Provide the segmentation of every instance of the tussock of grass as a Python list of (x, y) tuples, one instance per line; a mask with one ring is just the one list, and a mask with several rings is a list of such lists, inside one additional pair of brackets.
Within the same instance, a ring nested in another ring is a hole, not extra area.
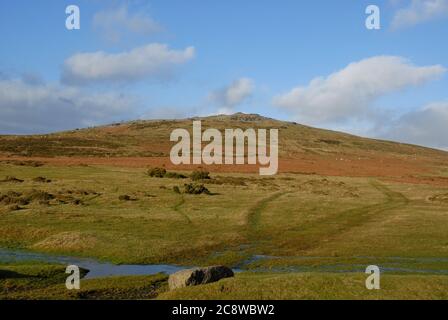
[(210, 180), (210, 173), (206, 171), (201, 170), (199, 171), (193, 171), (190, 176), (191, 180), (195, 181), (206, 180)]
[(23, 183), (24, 181), (24, 180), (16, 178), (17, 177), (11, 176), (7, 176), (2, 180), (0, 182), (13, 183)]
[(168, 172), (166, 169), (162, 168), (153, 168), (149, 170), (148, 170), (147, 174), (151, 177), (159, 178), (178, 179), (185, 179), (188, 177), (184, 175), (179, 173), (173, 172)]
[(429, 197), (429, 200), (435, 202), (448, 203), (448, 193), (444, 193), (446, 194), (440, 194)]
[(32, 180), (33, 182), (44, 183), (50, 183), (53, 181), (44, 177), (38, 176), (40, 177), (33, 178)]

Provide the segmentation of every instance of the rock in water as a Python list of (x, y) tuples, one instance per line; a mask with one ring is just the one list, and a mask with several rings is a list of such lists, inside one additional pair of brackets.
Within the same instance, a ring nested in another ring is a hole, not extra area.
[(190, 269), (186, 270), (182, 270), (173, 274), (169, 276), (168, 282), (170, 290), (172, 290), (183, 287), (200, 285), (215, 282), (220, 280), (224, 278), (233, 277), (234, 275), (233, 271), (229, 268), (224, 266), (210, 266), (212, 267)]

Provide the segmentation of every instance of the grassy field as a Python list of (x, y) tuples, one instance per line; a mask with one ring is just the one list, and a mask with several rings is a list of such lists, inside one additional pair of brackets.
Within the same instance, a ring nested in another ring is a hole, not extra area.
[[(448, 189), (422, 185), (400, 184), (362, 178), (336, 178), (299, 175), (279, 175), (272, 179), (249, 175), (215, 176), (203, 182), (212, 194), (191, 195), (173, 192), (173, 187), (191, 183), (190, 179), (150, 178), (144, 169), (105, 167), (35, 167), (2, 165), (0, 172), (24, 181), (0, 181), (0, 194), (6, 195), (10, 192), (20, 193), (22, 198), (32, 198), (28, 204), (6, 204), (3, 199), (0, 214), (0, 246), (99, 258), (121, 263), (176, 263), (185, 265), (219, 263), (236, 264), (254, 254), (287, 257), (305, 256), (324, 257), (446, 257), (448, 252), (448, 229), (447, 201), (436, 197), (447, 193)], [(44, 177), (52, 182), (34, 182), (35, 177)], [(119, 198), (125, 195), (130, 196), (128, 201)]]
[(0, 275), (0, 299), (157, 299), (168, 300), (231, 299), (239, 300), (288, 299), (296, 300), (303, 299), (443, 299), (448, 299), (448, 277), (431, 275), (383, 275), (381, 279), (381, 290), (366, 290), (365, 285), (365, 275), (357, 273), (340, 274), (331, 273), (239, 273), (233, 278), (223, 280), (219, 282), (201, 286), (168, 291), (167, 275), (115, 277), (82, 280), (81, 290), (68, 291), (64, 285), (66, 275), (63, 266), (30, 264), (32, 265), (15, 265), (1, 266)]
[[(394, 183), (372, 178), (348, 178), (293, 174), (282, 174), (270, 179), (248, 174), (212, 174), (211, 179), (197, 182), (186, 179), (149, 177), (146, 169), (99, 166), (38, 166), (2, 164), (0, 168), (0, 193), (2, 197), (0, 212), (0, 247), (96, 258), (119, 263), (149, 264), (154, 263), (171, 263), (183, 265), (200, 265), (223, 264), (262, 272), (240, 274), (235, 278), (207, 286), (207, 290), (193, 288), (160, 294), (160, 298), (289, 298), (293, 299), (314, 298), (445, 298), (448, 291), (448, 276), (436, 274), (448, 270), (448, 216), (447, 188), (421, 184)], [(55, 265), (41, 275), (39, 268), (45, 270), (50, 267), (32, 264), (27, 266), (0, 266), (3, 273), (10, 270), (21, 276), (2, 280), (0, 298), (112, 298), (153, 298), (166, 290), (166, 277), (155, 277), (161, 288), (151, 291), (151, 277), (128, 277), (92, 280), (85, 280), (82, 291), (76, 294), (65, 292), (61, 276), (55, 276)], [(391, 270), (384, 278), (384, 289), (377, 293), (367, 292), (362, 282), (365, 276), (357, 273), (332, 273), (340, 271), (359, 271), (372, 263)], [(196, 195), (182, 193), (184, 183), (203, 183), (211, 193)], [(37, 271), (40, 278), (23, 276)], [(23, 288), (30, 285), (33, 289), (27, 294)], [(181, 193), (173, 190), (177, 185)]]
[(159, 294), (159, 299), (185, 299), (189, 300), (206, 299), (268, 300), (272, 299), (299, 300), (304, 299), (308, 300), (355, 299), (377, 300), (384, 299), (448, 299), (448, 276), (420, 276), (386, 275), (382, 277), (381, 290), (366, 290), (365, 285), (365, 275), (357, 274), (314, 273), (262, 274), (244, 273), (230, 279), (200, 287), (185, 288)]

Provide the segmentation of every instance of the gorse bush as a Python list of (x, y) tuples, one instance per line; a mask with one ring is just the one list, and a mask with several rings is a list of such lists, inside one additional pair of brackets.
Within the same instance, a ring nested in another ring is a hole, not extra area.
[(53, 182), (51, 180), (44, 177), (38, 176), (40, 177), (33, 178), (32, 181), (34, 182), (45, 183), (49, 183)]
[(48, 204), (50, 200), (56, 199), (54, 195), (44, 191), (40, 190), (34, 190), (34, 189), (25, 193), (10, 191), (4, 194), (0, 194), (0, 204), (5, 205), (23, 205), (21, 206), (27, 205), (33, 202), (41, 204)]
[(131, 199), (132, 198), (128, 195), (120, 195), (119, 198), (120, 201), (130, 201)]
[(191, 184), (185, 184), (184, 187), (184, 193), (188, 194), (192, 194), (196, 195), (201, 194), (206, 194), (210, 195), (211, 194), (209, 190), (202, 184), (193, 184), (189, 183)]
[(157, 168), (148, 169), (148, 175), (151, 177), (163, 178), (166, 174), (166, 169), (162, 168), (155, 167)]
[(11, 176), (6, 176), (4, 180), (0, 181), (3, 182), (21, 183), (25, 181), (24, 180), (16, 178), (17, 177)]
[(209, 175), (209, 172), (200, 170), (202, 171), (193, 171), (190, 176), (190, 178), (194, 181), (203, 180), (207, 180), (211, 179)]
[(186, 179), (187, 177), (185, 175), (173, 172), (167, 172), (166, 169), (157, 167), (149, 170), (148, 171), (148, 175), (151, 177), (162, 178), (181, 179)]

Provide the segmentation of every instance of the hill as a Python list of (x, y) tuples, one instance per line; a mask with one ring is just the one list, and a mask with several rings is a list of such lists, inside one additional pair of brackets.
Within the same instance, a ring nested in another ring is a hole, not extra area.
[[(202, 120), (203, 130), (212, 127), (222, 131), (226, 128), (279, 128), (279, 142), (280, 172), (311, 173), (328, 175), (397, 177), (410, 180), (420, 179), (424, 176), (440, 176), (435, 180), (445, 183), (445, 179), (440, 174), (448, 160), (448, 152), (407, 144), (364, 138), (344, 133), (314, 128), (291, 122), (286, 122), (251, 114), (238, 113), (233, 115), (224, 115), (176, 120), (141, 120), (43, 135), (17, 136), (0, 136), (0, 159), (25, 159), (32, 158), (58, 164), (112, 164), (138, 167), (160, 165), (171, 167), (169, 153), (173, 143), (169, 141), (170, 132), (177, 128), (185, 128), (191, 132), (193, 120)], [(257, 166), (213, 166), (210, 171), (246, 171), (255, 172)], [(182, 169), (192, 169), (185, 165)]]

